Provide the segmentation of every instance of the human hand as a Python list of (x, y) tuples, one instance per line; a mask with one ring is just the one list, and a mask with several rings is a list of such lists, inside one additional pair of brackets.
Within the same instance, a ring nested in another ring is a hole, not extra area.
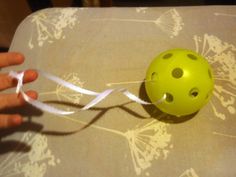
[[(4, 114), (4, 110), (6, 110), (10, 108), (21, 106), (25, 104), (25, 102), (22, 96), (22, 95), (14, 93), (9, 94), (5, 94), (1, 93), (0, 96), (0, 129), (3, 128), (8, 128), (14, 126), (20, 125), (22, 122), (22, 116), (18, 114)], [(0, 68), (9, 66), (22, 64), (24, 61), (24, 57), (22, 54), (14, 52), (10, 52), (8, 53), (0, 53)], [(2, 91), (12, 87), (15, 87), (17, 84), (17, 80), (12, 78), (6, 73), (0, 73), (0, 91)], [(32, 70), (29, 70), (25, 71), (24, 79), (24, 83), (28, 83), (33, 81), (36, 80), (38, 75), (36, 71)], [(37, 99), (37, 92), (33, 91), (27, 91), (26, 94), (33, 99)]]

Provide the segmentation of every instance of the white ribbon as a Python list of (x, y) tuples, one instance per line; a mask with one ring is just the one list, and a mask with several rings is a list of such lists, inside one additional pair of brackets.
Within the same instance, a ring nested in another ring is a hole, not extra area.
[(67, 111), (63, 111), (61, 110), (48, 105), (41, 102), (33, 99), (29, 97), (29, 96), (24, 93), (23, 88), (23, 82), (24, 72), (19, 73), (13, 72), (15, 71), (10, 71), (9, 76), (13, 78), (17, 79), (18, 83), (17, 82), (16, 92), (17, 94), (20, 93), (22, 94), (24, 100), (33, 106), (41, 110), (58, 115), (69, 115), (75, 113), (73, 112)]
[[(117, 89), (108, 89), (100, 93), (85, 89), (82, 88), (66, 81), (62, 79), (51, 74), (47, 73), (43, 71), (37, 70), (39, 74), (43, 75), (43, 76), (52, 81), (56, 83), (72, 90), (79, 93), (92, 96), (96, 96), (93, 100), (83, 107), (81, 110), (87, 110), (94, 106), (106, 98), (106, 97), (115, 92), (120, 92), (130, 99), (131, 100), (140, 104), (148, 105), (161, 103), (162, 102), (166, 99), (166, 94), (164, 94), (162, 98), (156, 102), (152, 103), (144, 101), (133, 94), (126, 89), (125, 88)], [(35, 107), (43, 111), (58, 115), (68, 115), (73, 114), (76, 112), (70, 111), (64, 111), (48, 105), (37, 100), (34, 100), (25, 94), (23, 90), (23, 82), (24, 72), (19, 73), (12, 71), (10, 71), (9, 76), (16, 79), (17, 81), (16, 93), (21, 93), (23, 97), (24, 100)]]

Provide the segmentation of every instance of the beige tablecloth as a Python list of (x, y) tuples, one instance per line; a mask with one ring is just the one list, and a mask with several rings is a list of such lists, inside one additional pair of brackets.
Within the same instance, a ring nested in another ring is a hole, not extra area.
[(213, 67), (215, 80), (215, 87), (212, 100), (194, 116), (181, 118), (175, 118), (159, 112), (154, 106), (145, 106), (132, 102), (119, 93), (112, 95), (88, 111), (78, 111), (81, 107), (90, 101), (92, 97), (75, 93), (42, 77), (35, 82), (24, 87), (25, 90), (30, 89), (39, 91), (39, 100), (44, 101), (49, 104), (67, 110), (73, 110), (77, 112), (70, 116), (57, 116), (43, 112), (28, 105), (20, 110), (25, 117), (25, 123), (19, 128), (1, 132), (0, 155), (0, 176), (49, 177), (55, 176), (60, 177), (129, 177), (134, 176), (157, 177), (236, 177), (236, 122), (235, 118), (236, 108), (236, 59), (236, 6), (207, 6), (205, 7), (163, 7), (141, 8), (76, 8), (48, 9), (37, 12), (26, 18), (17, 29), (10, 50), (23, 52), (27, 59), (22, 66), (13, 67), (9, 69), (20, 70), (31, 68), (47, 71), (81, 87), (97, 91), (102, 91), (108, 88), (125, 87), (135, 94), (146, 100), (145, 90), (141, 82), (145, 77), (146, 70), (153, 58), (161, 52), (173, 48), (185, 48), (197, 51), (206, 58)]

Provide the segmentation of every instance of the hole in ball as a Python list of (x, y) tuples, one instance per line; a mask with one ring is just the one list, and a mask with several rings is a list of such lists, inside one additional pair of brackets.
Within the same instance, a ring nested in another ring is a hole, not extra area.
[(193, 60), (197, 60), (197, 57), (195, 55), (191, 54), (187, 54), (188, 57)]
[(190, 96), (194, 98), (198, 96), (199, 92), (198, 88), (192, 88), (189, 93)]
[(166, 99), (165, 97), (166, 102), (170, 102), (169, 103), (173, 102), (174, 99), (172, 94), (168, 93), (165, 93)]
[(163, 57), (163, 59), (168, 59), (174, 55), (171, 53), (167, 53), (169, 54), (165, 54)]
[(157, 73), (155, 72), (153, 72), (151, 76), (151, 79), (152, 81), (157, 80)]
[(172, 75), (174, 78), (181, 78), (183, 75), (183, 70), (180, 68), (175, 68), (174, 70), (173, 68)]

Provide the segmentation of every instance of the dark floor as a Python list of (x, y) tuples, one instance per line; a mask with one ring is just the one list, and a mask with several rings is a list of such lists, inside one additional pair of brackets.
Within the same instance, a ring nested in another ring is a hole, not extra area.
[[(120, 7), (145, 6), (187, 6), (206, 5), (236, 5), (236, 0), (100, 0), (101, 4), (101, 6), (116, 6)], [(35, 11), (44, 8), (48, 7), (52, 7), (52, 1), (50, 0), (27, 0), (27, 1), (30, 6), (32, 11)], [(76, 7), (81, 7), (83, 3), (82, 4), (82, 0), (73, 0), (71, 6)]]
[(205, 5), (234, 5), (236, 4), (236, 0), (113, 0), (113, 6), (151, 6), (188, 6)]

